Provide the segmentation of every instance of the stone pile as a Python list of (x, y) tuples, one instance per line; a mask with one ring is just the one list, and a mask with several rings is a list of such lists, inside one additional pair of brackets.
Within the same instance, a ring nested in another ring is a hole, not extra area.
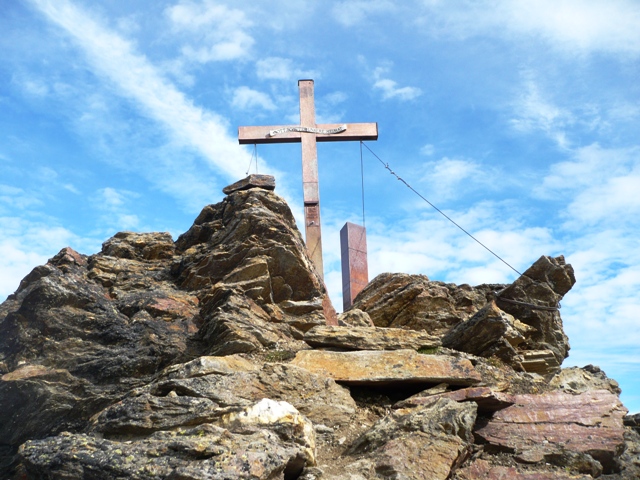
[(190, 229), (174, 242), (168, 233), (119, 233), (104, 243), (101, 252), (87, 257), (67, 248), (28, 275), (0, 308), (0, 479), (110, 479), (114, 478), (344, 480), (379, 479), (640, 479), (638, 417), (626, 415), (617, 383), (595, 367), (561, 369), (569, 347), (557, 306), (576, 280), (563, 258), (542, 257), (511, 285), (455, 285), (432, 281), (422, 275), (382, 274), (361, 291), (352, 309), (336, 317), (322, 281), (313, 268), (288, 206), (274, 193), (275, 183), (267, 176), (249, 178), (227, 188), (223, 202), (205, 207)]

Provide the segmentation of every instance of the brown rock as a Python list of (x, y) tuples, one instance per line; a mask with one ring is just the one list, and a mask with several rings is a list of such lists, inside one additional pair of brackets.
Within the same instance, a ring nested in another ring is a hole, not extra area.
[(340, 352), (306, 350), (298, 352), (292, 364), (299, 366), (319, 375), (325, 375), (339, 382), (352, 385), (383, 385), (439, 383), (468, 386), (479, 382), (481, 378), (468, 360), (460, 359), (438, 355), (422, 355), (413, 350)]
[(572, 475), (559, 471), (528, 471), (524, 472), (518, 471), (515, 467), (497, 466), (491, 465), (487, 460), (478, 459), (469, 466), (458, 470), (454, 478), (458, 480), (590, 480), (594, 478), (589, 475)]
[(532, 350), (530, 351), (525, 351), (521, 352), (522, 357), (521, 364), (525, 371), (544, 375), (557, 372), (560, 370), (560, 365), (552, 350)]
[(513, 395), (501, 392), (494, 392), (488, 387), (470, 387), (448, 392), (437, 393), (429, 395), (417, 394), (405, 400), (395, 404), (393, 408), (410, 408), (421, 405), (429, 405), (433, 404), (441, 398), (446, 398), (457, 402), (472, 401), (478, 405), (478, 412), (485, 413), (492, 413), (514, 404), (515, 400)]
[(555, 454), (560, 450), (588, 453), (602, 464), (607, 473), (614, 468), (615, 458), (622, 453), (624, 442), (624, 431), (622, 420), (627, 411), (616, 396), (607, 391), (599, 390), (575, 395), (558, 392), (539, 395), (515, 395), (515, 404), (495, 413), (487, 424), (476, 429), (476, 435), (490, 444), (515, 450), (521, 452), (532, 449), (541, 449), (545, 454)]
[(572, 266), (565, 263), (564, 257), (560, 256), (556, 258), (542, 256), (513, 283), (500, 293), (497, 298), (498, 306), (503, 310), (528, 325), (535, 328), (535, 333), (527, 337), (526, 350), (552, 350), (559, 365), (568, 356), (569, 347), (568, 339), (563, 330), (562, 322), (558, 308), (561, 300), (576, 282)]
[(586, 392), (590, 390), (607, 390), (616, 395), (620, 394), (621, 390), (617, 381), (609, 378), (598, 366), (588, 365), (582, 368), (573, 367), (562, 369), (558, 374), (553, 377), (549, 383), (550, 386), (573, 394)]
[(474, 289), (466, 284), (458, 286), (430, 280), (425, 275), (416, 275), (383, 273), (372, 280), (359, 294), (352, 308), (356, 308), (368, 313), (375, 325), (379, 327), (407, 328), (417, 330), (424, 330), (433, 336), (442, 336), (452, 327), (467, 319), (486, 304), (486, 294), (491, 289)]
[(354, 308), (342, 313), (338, 317), (338, 325), (341, 326), (366, 327), (373, 327), (375, 326), (369, 315), (361, 310), (356, 308)]
[(252, 174), (222, 189), (224, 194), (228, 195), (234, 192), (245, 190), (252, 188), (259, 188), (271, 191), (275, 189), (275, 177), (270, 175), (258, 174)]
[(319, 348), (335, 348), (349, 350), (389, 350), (431, 348), (440, 347), (440, 341), (426, 333), (402, 329), (390, 328), (363, 327), (317, 326), (305, 333), (303, 340), (312, 347)]
[(522, 369), (521, 364), (522, 359), (516, 350), (517, 346), (526, 340), (525, 335), (529, 334), (533, 329), (523, 324), (497, 307), (495, 302), (490, 302), (467, 321), (460, 323), (449, 331), (442, 339), (443, 346), (479, 356), (488, 357), (495, 356), (518, 369)]
[(462, 404), (446, 399), (441, 399), (432, 405), (418, 407), (406, 413), (394, 413), (383, 418), (357, 439), (349, 448), (346, 453), (350, 455), (365, 453), (374, 460), (376, 476), (384, 478), (415, 478), (446, 479), (450, 477), (451, 471), (468, 457), (470, 444), (472, 440), (472, 429), (476, 416), (476, 407), (473, 403)]

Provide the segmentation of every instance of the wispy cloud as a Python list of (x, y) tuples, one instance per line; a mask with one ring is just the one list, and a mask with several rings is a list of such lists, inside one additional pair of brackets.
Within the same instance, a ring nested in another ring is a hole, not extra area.
[(365, 21), (368, 17), (388, 13), (397, 10), (397, 6), (392, 2), (388, 0), (350, 0), (348, 1), (341, 1), (334, 5), (331, 11), (334, 18), (341, 24), (346, 27), (351, 27)]
[(244, 110), (254, 108), (260, 108), (266, 110), (275, 110), (276, 107), (269, 95), (245, 86), (242, 86), (235, 89), (232, 96), (231, 105), (236, 108)]
[(166, 13), (172, 24), (174, 30), (183, 34), (188, 38), (189, 43), (183, 47), (182, 52), (188, 58), (202, 63), (231, 60), (246, 57), (255, 40), (246, 32), (252, 24), (242, 10), (234, 9), (210, 0), (199, 2), (184, 0), (175, 5), (166, 9)]
[(256, 62), (256, 73), (259, 79), (264, 80), (281, 80), (288, 81), (311, 78), (316, 79), (320, 78), (320, 72), (301, 68), (296, 65), (292, 59), (280, 57), (267, 57)]
[(248, 163), (249, 155), (237, 145), (236, 139), (230, 135), (227, 121), (221, 116), (198, 107), (170, 82), (142, 55), (137, 53), (130, 42), (105, 27), (87, 13), (67, 0), (31, 0), (32, 4), (51, 21), (59, 26), (78, 43), (96, 74), (115, 85), (123, 96), (135, 103), (142, 113), (164, 126), (177, 142), (182, 143), (195, 149), (217, 169), (231, 179), (235, 179), (242, 175), (242, 166)]
[(559, 107), (541, 93), (539, 87), (533, 80), (529, 79), (525, 83), (523, 87), (523, 91), (513, 104), (513, 108), (514, 117), (511, 121), (512, 126), (517, 130), (528, 133), (538, 131), (542, 131), (562, 148), (566, 148), (570, 146), (570, 142), (567, 138), (566, 130), (567, 126), (574, 122), (573, 115), (568, 111)]
[(466, 38), (478, 35), (501, 36), (513, 41), (541, 40), (556, 49), (572, 55), (594, 52), (604, 52), (636, 56), (640, 54), (640, 5), (632, 0), (614, 0), (606, 2), (595, 0), (541, 0), (534, 2), (516, 2), (506, 0), (454, 3), (429, 0), (420, 0), (418, 10), (423, 16), (418, 15), (418, 22), (425, 31), (441, 36)]
[[(389, 75), (391, 67), (390, 63), (389, 63), (375, 67), (371, 73), (370, 80), (375, 90), (381, 92), (383, 100), (395, 99), (403, 101), (413, 100), (421, 95), (422, 93), (421, 89), (411, 86), (400, 86), (396, 81), (389, 78)], [(364, 57), (360, 57), (359, 59), (361, 63), (366, 64)]]

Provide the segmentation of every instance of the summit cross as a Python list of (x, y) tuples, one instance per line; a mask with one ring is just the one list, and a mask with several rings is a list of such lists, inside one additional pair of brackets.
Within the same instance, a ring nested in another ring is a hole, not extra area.
[(377, 140), (378, 136), (377, 123), (327, 124), (315, 124), (314, 85), (313, 80), (299, 80), (300, 110), (300, 125), (256, 126), (239, 127), (238, 136), (239, 144), (288, 143), (302, 143), (302, 174), (306, 245), (310, 257), (321, 277), (324, 278), (323, 268), (318, 175), (317, 142), (348, 141)]

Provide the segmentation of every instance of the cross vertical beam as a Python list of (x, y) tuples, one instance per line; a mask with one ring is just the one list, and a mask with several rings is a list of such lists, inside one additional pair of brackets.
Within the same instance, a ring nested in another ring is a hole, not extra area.
[(259, 126), (240, 126), (238, 132), (239, 144), (286, 143), (293, 143), (300, 142), (302, 146), (302, 162), (303, 194), (305, 218), (305, 230), (307, 251), (319, 275), (324, 278), (323, 269), (320, 212), (317, 147), (317, 142), (348, 141), (376, 140), (378, 136), (377, 123), (329, 124), (315, 124), (314, 87), (314, 80), (300, 80), (298, 84), (300, 97), (300, 125)]
[[(318, 271), (323, 277), (322, 239), (321, 234), (319, 187), (318, 178), (317, 144), (315, 135), (303, 135), (301, 139), (302, 155), (303, 194), (305, 223), (305, 235), (307, 248), (310, 258)], [(298, 83), (300, 95), (300, 126), (315, 128), (314, 80), (300, 80)]]

